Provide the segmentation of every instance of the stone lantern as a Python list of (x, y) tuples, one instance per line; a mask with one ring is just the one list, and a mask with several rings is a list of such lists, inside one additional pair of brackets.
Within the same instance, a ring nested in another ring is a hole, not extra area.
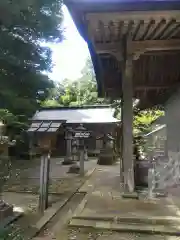
[(74, 162), (77, 162), (79, 160), (78, 157), (78, 143), (76, 139), (73, 139), (72, 142), (72, 158)]
[(72, 139), (73, 141), (72, 132), (73, 132), (71, 127), (67, 127), (66, 130), (65, 136), (66, 142), (66, 157), (65, 157), (63, 162), (61, 163), (64, 165), (69, 165), (73, 163), (72, 152)]
[(80, 124), (73, 132), (73, 138), (77, 140), (76, 142), (78, 142), (79, 158), (79, 160), (80, 166), (77, 165), (77, 163), (72, 166), (69, 170), (70, 173), (78, 173), (80, 170), (80, 174), (83, 175), (84, 175), (84, 161), (87, 159), (85, 151), (85, 146), (84, 139), (85, 139), (89, 138), (91, 134), (90, 132), (86, 130), (82, 124)]
[(115, 159), (115, 157), (113, 149), (113, 143), (115, 139), (109, 134), (105, 134), (97, 139), (102, 141), (102, 150), (101, 148), (99, 156), (98, 158), (98, 162), (96, 162), (100, 165), (112, 165), (114, 163)]

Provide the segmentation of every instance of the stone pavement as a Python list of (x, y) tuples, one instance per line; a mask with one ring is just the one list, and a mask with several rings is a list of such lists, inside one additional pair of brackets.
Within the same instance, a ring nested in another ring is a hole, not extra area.
[[(88, 192), (85, 197), (78, 206), (76, 209), (75, 207), (79, 200), (77, 202), (72, 199), (66, 207), (56, 217), (58, 221), (53, 221), (49, 224), (47, 224), (47, 228), (38, 235), (35, 240), (82, 240), (144, 240), (144, 239), (151, 240), (155, 239), (162, 240), (178, 240), (180, 237), (176, 236), (168, 235), (164, 233), (159, 234), (151, 232), (158, 224), (158, 216), (162, 217), (161, 220), (165, 219), (166, 225), (168, 220), (170, 225), (172, 218), (179, 223), (179, 219), (176, 215), (176, 210), (172, 209), (173, 205), (168, 199), (162, 199), (158, 201), (153, 201), (149, 202), (147, 199), (135, 200), (125, 200), (120, 197), (119, 172), (119, 166), (118, 164), (114, 166), (96, 166), (96, 170), (79, 190), (80, 193)], [(148, 216), (151, 216), (152, 223), (149, 228), (149, 231), (139, 232), (139, 227), (142, 227), (144, 221), (148, 220)], [(139, 221), (139, 225), (137, 224), (137, 228), (135, 232), (133, 228), (134, 223), (128, 222), (134, 218), (143, 220), (143, 222)], [(125, 221), (124, 229), (118, 229), (122, 220)], [(70, 215), (74, 215), (69, 224), (65, 219)], [(110, 228), (116, 224), (117, 229)], [(109, 224), (114, 222), (114, 225)], [(78, 226), (78, 220), (80, 224)]]
[[(82, 178), (76, 175), (73, 177), (58, 179), (54, 179), (58, 183), (63, 179), (64, 184), (56, 185), (57, 188), (54, 188), (56, 186), (51, 186), (54, 190), (56, 194), (49, 194), (49, 207), (42, 216), (37, 210), (38, 198), (38, 194), (31, 194), (35, 192), (24, 193), (24, 192), (19, 193), (15, 192), (4, 192), (2, 198), (7, 202), (14, 205), (15, 207), (23, 210), (24, 212), (23, 216), (14, 223), (15, 229), (20, 229), (22, 236), (24, 240), (29, 239), (42, 229), (45, 225), (47, 226), (52, 225), (50, 226), (56, 225), (56, 229), (59, 229), (59, 224), (57, 227), (56, 223), (58, 220), (59, 214), (64, 216), (67, 214), (68, 216), (68, 211), (73, 212), (84, 197), (85, 193), (81, 194), (79, 189), (82, 185), (90, 176), (94, 172), (95, 161), (93, 161), (88, 165), (89, 169)], [(70, 204), (72, 202), (74, 210)], [(64, 167), (61, 165), (62, 169)], [(77, 198), (72, 198), (75, 196)], [(61, 194), (58, 193), (61, 192)]]
[(180, 219), (177, 208), (168, 197), (159, 199), (151, 200), (144, 198), (138, 200), (134, 199), (122, 199), (120, 192), (120, 187), (119, 166), (118, 164), (114, 166), (102, 167), (104, 166), (98, 167), (86, 186), (88, 193), (77, 209), (70, 223), (70, 227), (92, 227), (98, 229), (123, 231), (136, 232), (153, 232), (179, 235), (180, 229)]
[[(5, 191), (16, 192), (22, 192), (26, 193), (27, 192), (35, 194), (38, 194), (39, 190), (40, 174), (40, 158), (29, 162), (27, 161), (20, 161), (16, 160), (13, 166), (11, 178), (5, 183), (4, 189)], [(78, 187), (84, 181), (79, 175), (75, 174), (69, 174), (67, 173), (70, 166), (66, 166), (61, 164), (63, 160), (62, 158), (52, 158), (50, 166), (50, 185), (49, 192), (51, 193), (64, 194), (64, 192), (70, 192)], [(95, 167), (97, 160), (93, 158), (86, 162), (85, 163), (85, 172), (86, 172)]]

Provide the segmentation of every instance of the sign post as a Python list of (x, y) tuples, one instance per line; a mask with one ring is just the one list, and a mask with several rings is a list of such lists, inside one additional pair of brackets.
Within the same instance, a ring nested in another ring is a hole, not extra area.
[(84, 164), (85, 156), (84, 139), (85, 139), (89, 138), (91, 134), (91, 132), (86, 130), (86, 127), (85, 129), (81, 123), (80, 126), (77, 127), (74, 132), (74, 136), (73, 137), (79, 140), (79, 146), (80, 160), (79, 158), (80, 164), (80, 175), (83, 176), (84, 176)]

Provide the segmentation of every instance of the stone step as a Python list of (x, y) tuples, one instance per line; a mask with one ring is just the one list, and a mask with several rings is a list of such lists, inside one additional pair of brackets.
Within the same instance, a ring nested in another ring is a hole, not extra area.
[(124, 224), (139, 224), (156, 225), (172, 226), (173, 225), (180, 225), (180, 217), (172, 216), (162, 216), (164, 217), (158, 216), (147, 216), (149, 217), (143, 216), (117, 216), (113, 215), (113, 216), (108, 215), (98, 216), (92, 216), (88, 215), (90, 216), (73, 216), (73, 219), (80, 220), (93, 221), (97, 222), (99, 221), (115, 223), (119, 224), (123, 223)]
[(102, 221), (104, 220), (99, 221), (80, 219), (72, 219), (69, 223), (69, 227), (82, 228), (91, 228), (99, 230), (108, 231), (108, 230), (112, 231), (133, 233), (137, 233), (156, 234), (162, 234), (175, 236), (179, 236), (180, 234), (179, 228), (180, 229), (179, 225), (166, 226), (162, 225), (157, 225), (138, 223), (126, 223), (120, 222), (122, 223), (116, 223), (108, 221)]

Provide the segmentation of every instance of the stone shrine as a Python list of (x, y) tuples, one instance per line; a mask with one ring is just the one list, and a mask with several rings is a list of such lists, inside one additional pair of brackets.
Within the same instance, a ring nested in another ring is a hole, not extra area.
[(105, 134), (101, 137), (97, 139), (101, 139), (103, 143), (103, 147), (100, 151), (99, 157), (98, 158), (98, 162), (96, 162), (100, 165), (112, 165), (115, 161), (115, 155), (113, 149), (113, 144), (114, 138), (109, 134)]

